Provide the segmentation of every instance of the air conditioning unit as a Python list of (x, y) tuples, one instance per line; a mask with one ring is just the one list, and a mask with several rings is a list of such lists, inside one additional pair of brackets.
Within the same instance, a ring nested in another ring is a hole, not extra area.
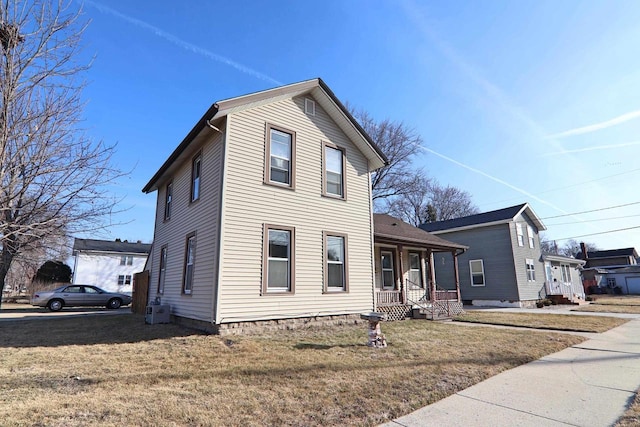
[(160, 305), (150, 305), (146, 307), (145, 323), (149, 324), (170, 323), (170, 305), (166, 304)]

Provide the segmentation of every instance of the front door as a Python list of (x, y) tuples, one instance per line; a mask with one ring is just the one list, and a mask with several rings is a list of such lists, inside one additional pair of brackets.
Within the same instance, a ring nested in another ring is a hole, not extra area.
[(394, 256), (393, 252), (389, 251), (381, 251), (381, 258), (382, 280), (382, 288), (388, 290), (395, 289), (395, 281), (394, 260)]

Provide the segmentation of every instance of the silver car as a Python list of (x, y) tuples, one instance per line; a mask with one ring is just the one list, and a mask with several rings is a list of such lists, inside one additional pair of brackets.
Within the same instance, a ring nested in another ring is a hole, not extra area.
[(59, 311), (65, 306), (104, 306), (110, 309), (117, 309), (124, 305), (130, 304), (132, 300), (131, 296), (124, 294), (108, 292), (95, 286), (83, 285), (66, 285), (50, 291), (36, 292), (31, 299), (31, 304), (35, 306), (47, 307), (52, 311)]

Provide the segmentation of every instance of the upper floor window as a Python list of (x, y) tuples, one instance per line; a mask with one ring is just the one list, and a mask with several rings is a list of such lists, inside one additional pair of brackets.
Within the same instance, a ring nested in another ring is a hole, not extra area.
[(347, 251), (347, 237), (343, 235), (331, 235), (325, 233), (325, 264), (326, 268), (325, 275), (325, 284), (324, 291), (344, 291), (348, 290), (348, 277), (346, 257)]
[(517, 235), (518, 246), (523, 247), (524, 245), (524, 236), (522, 224), (518, 223), (516, 223), (516, 227)]
[(166, 273), (167, 255), (167, 246), (162, 246), (160, 254), (159, 271), (158, 282), (158, 286), (157, 290), (160, 295), (164, 292), (164, 285)]
[(534, 231), (532, 227), (531, 226), (527, 226), (528, 241), (529, 245), (530, 248), (534, 248), (535, 245), (534, 244), (535, 241), (534, 236)]
[(120, 263), (120, 265), (132, 265), (133, 260), (133, 256), (121, 256)]
[(267, 125), (267, 141), (266, 145), (267, 163), (265, 166), (265, 183), (280, 185), (292, 188), (295, 188), (295, 132), (289, 131), (283, 128), (277, 128), (272, 125)]
[(200, 153), (193, 159), (192, 166), (191, 194), (191, 201), (193, 202), (199, 199), (200, 195), (201, 173), (201, 169), (202, 157)]
[(482, 258), (477, 260), (470, 260), (469, 262), (471, 278), (471, 286), (485, 286), (485, 277), (483, 263)]
[(190, 233), (187, 237), (186, 241), (185, 254), (184, 270), (183, 281), (183, 294), (192, 294), (194, 273), (195, 255), (196, 237), (195, 233)]
[(294, 292), (294, 229), (290, 227), (282, 227), (265, 225), (263, 249), (264, 253), (263, 258), (265, 262), (263, 269), (263, 293), (278, 292)]
[(311, 116), (315, 116), (315, 109), (316, 111), (315, 105), (315, 101), (311, 99), (307, 98), (305, 98), (305, 112), (306, 114)]
[(173, 182), (169, 182), (166, 186), (165, 191), (165, 202), (164, 219), (166, 220), (170, 219), (171, 215), (172, 204), (173, 192)]
[(530, 282), (535, 282), (535, 265), (533, 260), (531, 259), (526, 259), (526, 263), (527, 279)]
[(335, 196), (341, 198), (345, 198), (344, 174), (345, 156), (344, 149), (339, 148), (324, 142), (323, 161), (324, 168), (323, 169), (323, 194), (331, 196)]

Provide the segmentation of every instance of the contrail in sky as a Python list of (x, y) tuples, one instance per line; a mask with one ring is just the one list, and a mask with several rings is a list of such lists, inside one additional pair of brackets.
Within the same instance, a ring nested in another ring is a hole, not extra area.
[(589, 133), (608, 128), (640, 117), (640, 110), (637, 110), (624, 114), (612, 119), (602, 122), (565, 131), (547, 136), (546, 139), (554, 139)]
[(111, 8), (90, 0), (84, 0), (82, 3), (92, 6), (99, 10), (100, 12), (112, 15), (138, 27), (149, 31), (181, 48), (206, 57), (215, 61), (231, 67), (243, 73), (274, 84), (279, 86), (283, 85), (283, 83), (269, 76), (230, 59), (185, 41), (161, 29), (136, 18), (121, 13)]
[(566, 214), (569, 213), (551, 203), (532, 194), (525, 190), (511, 184), (501, 179), (475, 168), (458, 161), (424, 146), (419, 146), (419, 148), (426, 152), (430, 153), (470, 171), (485, 177), (493, 181), (505, 186), (530, 198)]
[(553, 156), (554, 155), (576, 153), (590, 151), (601, 150), (605, 150), (609, 149), (625, 147), (629, 146), (640, 145), (640, 140), (635, 142), (631, 142), (625, 143), (604, 145), (588, 147), (574, 149), (570, 149), (554, 152), (542, 154), (541, 157)]

